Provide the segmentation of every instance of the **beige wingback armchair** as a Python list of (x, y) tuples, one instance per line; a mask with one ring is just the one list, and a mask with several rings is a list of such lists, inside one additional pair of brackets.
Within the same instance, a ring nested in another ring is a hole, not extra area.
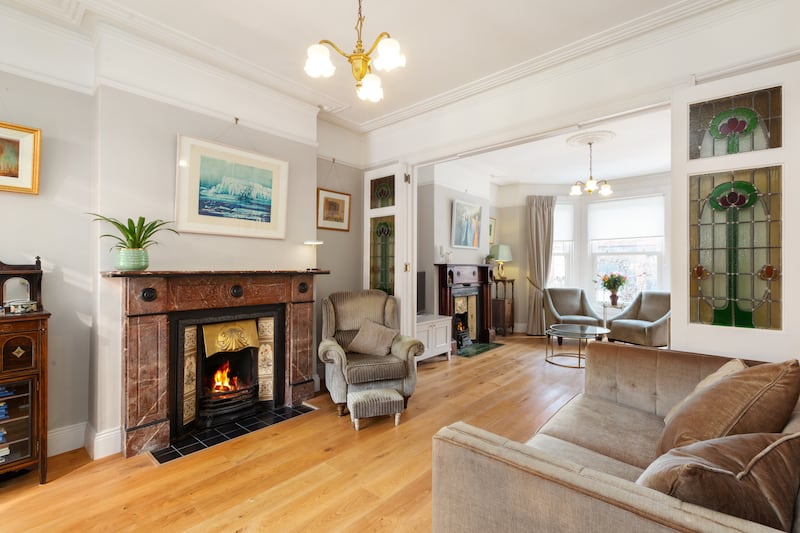
[[(339, 416), (344, 415), (348, 392), (381, 388), (395, 389), (404, 397), (406, 405), (415, 388), (417, 379), (415, 357), (424, 353), (424, 345), (417, 339), (397, 333), (387, 333), (386, 328), (399, 330), (398, 309), (396, 299), (379, 290), (364, 290), (353, 292), (335, 292), (322, 300), (322, 339), (318, 348), (319, 359), (325, 364), (326, 385), (333, 401), (337, 405)], [(360, 352), (349, 350), (361, 329), (379, 333), (366, 337), (366, 346), (363, 333), (355, 344), (360, 344)]]
[(597, 326), (602, 325), (602, 319), (593, 309), (584, 290), (579, 288), (544, 288), (544, 306), (546, 325), (547, 329), (554, 324), (573, 324)]
[(623, 312), (609, 320), (607, 326), (610, 330), (608, 341), (620, 341), (647, 346), (669, 346), (670, 293), (661, 291), (641, 291), (631, 304), (625, 308)]

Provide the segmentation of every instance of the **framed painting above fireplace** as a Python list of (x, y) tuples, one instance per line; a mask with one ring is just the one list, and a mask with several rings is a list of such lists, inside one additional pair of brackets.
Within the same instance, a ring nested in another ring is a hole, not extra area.
[(263, 155), (199, 139), (179, 135), (176, 189), (176, 228), (182, 232), (188, 232), (279, 239), (285, 238), (286, 226), (288, 178), (288, 162)]
[(482, 206), (471, 204), (454, 199), (452, 213), (452, 246), (462, 248), (479, 248), (480, 244)]

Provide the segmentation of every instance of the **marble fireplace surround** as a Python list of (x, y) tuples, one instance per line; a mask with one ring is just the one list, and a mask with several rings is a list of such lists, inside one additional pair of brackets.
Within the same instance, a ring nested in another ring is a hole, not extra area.
[(124, 283), (123, 322), (123, 420), (124, 432), (123, 453), (125, 457), (164, 448), (170, 444), (171, 425), (169, 408), (170, 380), (170, 313), (196, 310), (220, 310), (220, 314), (231, 314), (237, 308), (279, 304), (284, 305), (285, 331), (285, 405), (296, 405), (314, 395), (313, 367), (314, 348), (313, 343), (313, 280), (315, 275), (329, 274), (329, 270), (307, 271), (113, 271), (101, 273), (104, 277), (118, 278)]

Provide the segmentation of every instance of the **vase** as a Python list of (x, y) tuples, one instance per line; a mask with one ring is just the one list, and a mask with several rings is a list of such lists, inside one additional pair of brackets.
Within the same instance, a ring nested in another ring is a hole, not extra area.
[(116, 255), (115, 266), (118, 271), (132, 271), (145, 270), (149, 265), (148, 251), (143, 248), (131, 249), (133, 248), (119, 248)]
[(612, 306), (616, 306), (618, 302), (618, 295), (616, 290), (611, 290), (610, 297), (610, 301)]

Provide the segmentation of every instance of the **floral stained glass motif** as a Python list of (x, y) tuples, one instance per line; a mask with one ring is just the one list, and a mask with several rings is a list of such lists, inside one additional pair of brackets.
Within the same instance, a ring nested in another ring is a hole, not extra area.
[(370, 263), (369, 277), (371, 289), (379, 289), (390, 295), (394, 295), (395, 229), (395, 216), (384, 216), (370, 219), (369, 257)]
[(781, 329), (782, 315), (782, 236), (781, 219), (782, 167), (767, 167), (694, 176), (690, 176), (689, 221), (690, 234), (689, 267), (690, 291), (690, 322), (696, 323), (748, 328)]
[(778, 147), (782, 146), (782, 89), (780, 86), (690, 105), (689, 112), (689, 159), (703, 158)]
[(371, 180), (370, 185), (370, 206), (372, 209), (395, 206), (395, 179), (394, 175), (388, 176)]

